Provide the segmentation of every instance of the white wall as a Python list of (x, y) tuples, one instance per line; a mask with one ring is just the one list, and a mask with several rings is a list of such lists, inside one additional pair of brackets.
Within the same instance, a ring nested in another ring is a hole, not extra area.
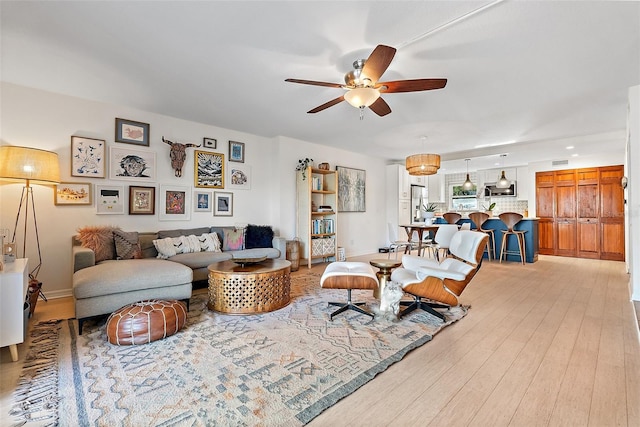
[[(171, 141), (201, 143), (203, 137), (215, 138), (219, 142), (216, 151), (228, 156), (228, 140), (245, 142), (245, 165), (251, 166), (251, 190), (234, 190), (234, 217), (215, 217), (210, 213), (191, 212), (191, 221), (159, 221), (158, 216), (96, 215), (95, 206), (54, 206), (53, 187), (34, 185), (34, 193), (43, 263), (39, 276), (48, 297), (69, 295), (71, 287), (71, 239), (78, 228), (88, 225), (112, 224), (128, 231), (154, 231), (173, 228), (254, 223), (272, 225), (281, 236), (292, 239), (295, 235), (295, 167), (299, 158), (312, 157), (317, 161), (367, 170), (366, 213), (344, 213), (339, 215), (339, 245), (345, 247), (347, 256), (351, 256), (374, 252), (385, 243), (386, 235), (384, 204), (384, 164), (380, 159), (286, 138), (267, 138), (119, 106), (84, 100), (2, 82), (1, 89), (0, 144), (43, 148), (59, 154), (62, 182), (90, 182), (94, 184), (124, 185), (126, 193), (128, 185), (155, 185), (159, 197), (159, 185), (166, 184), (193, 187), (193, 149), (189, 149), (181, 178), (176, 178), (170, 166), (169, 147), (160, 140), (163, 136)], [(107, 146), (155, 151), (157, 158), (157, 179), (156, 184), (70, 177), (70, 138), (72, 134), (106, 140)], [(150, 148), (114, 142), (115, 117), (150, 123)], [(0, 182), (0, 228), (13, 230), (22, 184)], [(30, 259), (30, 269), (36, 265), (35, 241), (32, 235), (28, 239), (27, 255)]]
[(629, 89), (629, 106), (628, 127), (627, 156), (625, 168), (628, 179), (628, 186), (625, 192), (627, 199), (626, 211), (628, 247), (627, 257), (627, 261), (630, 273), (630, 287), (633, 300), (640, 301), (640, 86), (636, 86)]

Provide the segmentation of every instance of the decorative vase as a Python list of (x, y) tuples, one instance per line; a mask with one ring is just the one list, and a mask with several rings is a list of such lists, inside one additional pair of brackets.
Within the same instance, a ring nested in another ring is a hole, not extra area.
[(423, 211), (422, 214), (422, 216), (425, 220), (430, 219), (432, 220), (434, 218), (435, 214), (434, 212), (428, 211)]

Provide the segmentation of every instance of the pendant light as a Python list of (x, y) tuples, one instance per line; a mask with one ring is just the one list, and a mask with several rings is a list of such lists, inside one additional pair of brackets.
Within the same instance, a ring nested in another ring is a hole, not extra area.
[(469, 164), (470, 159), (465, 159), (466, 165), (467, 163), (466, 171), (467, 171), (466, 175), (466, 179), (462, 186), (462, 189), (466, 191), (469, 191), (473, 189), (474, 185), (471, 181), (470, 179), (468, 167), (468, 162)]
[[(441, 159), (439, 154), (422, 153), (418, 154), (414, 154), (407, 157), (405, 161), (406, 169), (411, 176), (420, 176), (436, 174), (440, 166)], [(423, 148), (423, 152), (426, 145), (426, 135), (421, 137)]]
[[(501, 189), (505, 189), (510, 187), (511, 185), (510, 181), (506, 178), (504, 170), (502, 170), (500, 178), (496, 184), (496, 187)], [(504, 169), (504, 158), (505, 156), (506, 158), (506, 154), (501, 154), (500, 156), (502, 159), (502, 165)]]

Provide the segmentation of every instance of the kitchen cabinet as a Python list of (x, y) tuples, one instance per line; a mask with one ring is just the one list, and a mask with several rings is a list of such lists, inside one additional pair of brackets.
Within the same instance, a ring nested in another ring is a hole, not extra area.
[(411, 185), (410, 176), (404, 165), (393, 165), (397, 168), (398, 180), (398, 191), (399, 199), (404, 200), (411, 200)]
[(528, 200), (529, 196), (529, 191), (530, 183), (528, 167), (524, 166), (522, 167), (517, 167), (516, 170), (517, 190), (517, 200)]
[(428, 203), (440, 203), (445, 202), (445, 193), (444, 186), (445, 184), (443, 175), (436, 174), (427, 176), (428, 198)]
[[(410, 184), (413, 185), (417, 185), (426, 186), (427, 184), (427, 176), (415, 176), (409, 175)], [(405, 171), (408, 175), (408, 171), (407, 173), (405, 168)]]

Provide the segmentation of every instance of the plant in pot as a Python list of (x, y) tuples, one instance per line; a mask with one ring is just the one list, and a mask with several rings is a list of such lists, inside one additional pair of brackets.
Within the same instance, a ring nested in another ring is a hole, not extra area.
[(435, 215), (435, 210), (437, 209), (437, 205), (433, 203), (429, 203), (431, 204), (423, 204), (423, 210), (422, 215), (424, 219), (430, 218), (432, 219)]
[(487, 207), (483, 205), (482, 206), (486, 213), (491, 217), (493, 216), (493, 210), (497, 204), (494, 202)]
[(296, 171), (302, 171), (302, 179), (306, 181), (306, 171), (308, 167), (308, 165), (313, 163), (313, 159), (311, 158), (305, 158), (303, 159), (299, 159), (296, 167)]

